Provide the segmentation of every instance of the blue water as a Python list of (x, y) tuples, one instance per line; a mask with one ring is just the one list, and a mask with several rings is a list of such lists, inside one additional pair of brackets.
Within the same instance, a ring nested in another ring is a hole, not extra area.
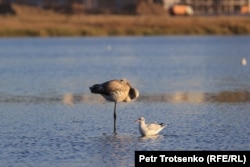
[[(0, 38), (0, 166), (42, 166), (134, 166), (134, 150), (250, 150), (250, 64), (250, 36), (181, 36), (169, 37), (140, 37), (62, 38)], [(127, 103), (118, 103), (117, 108), (117, 135), (113, 136), (113, 103), (107, 102), (99, 95), (90, 94), (88, 86), (117, 78), (127, 78), (140, 92), (140, 96), (135, 102)], [(169, 125), (158, 136), (147, 138), (140, 137), (138, 125), (133, 121), (143, 115), (147, 122), (163, 122)], [(243, 67), (240, 63), (242, 57), (247, 57), (248, 65)]]

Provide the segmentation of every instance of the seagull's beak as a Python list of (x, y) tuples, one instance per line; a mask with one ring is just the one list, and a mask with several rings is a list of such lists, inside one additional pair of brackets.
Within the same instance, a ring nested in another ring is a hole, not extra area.
[(140, 120), (141, 119), (138, 119), (133, 122), (138, 122), (139, 124)]

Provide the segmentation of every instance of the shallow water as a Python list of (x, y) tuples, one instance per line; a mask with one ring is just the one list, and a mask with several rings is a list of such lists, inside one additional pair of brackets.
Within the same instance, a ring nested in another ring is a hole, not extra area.
[[(250, 150), (250, 113), (250, 65), (242, 66), (240, 62), (242, 57), (247, 57), (250, 62), (250, 36), (180, 37), (133, 37), (91, 38), (24, 38), (0, 39), (0, 142), (0, 166), (134, 166), (134, 150)], [(118, 113), (117, 128), (118, 134), (113, 136), (113, 103), (105, 102), (101, 96), (90, 94), (89, 86), (115, 78), (127, 78), (140, 92), (139, 99), (131, 103), (119, 103), (117, 107)], [(145, 138), (139, 136), (138, 125), (133, 121), (143, 115), (148, 122), (163, 122), (169, 125), (158, 136)]]

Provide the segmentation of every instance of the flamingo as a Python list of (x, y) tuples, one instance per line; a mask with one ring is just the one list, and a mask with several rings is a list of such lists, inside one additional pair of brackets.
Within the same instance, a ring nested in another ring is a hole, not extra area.
[(133, 88), (127, 79), (121, 79), (119, 80), (115, 79), (117, 80), (112, 80), (99, 84), (95, 84), (92, 86), (90, 88), (91, 93), (98, 94), (102, 95), (106, 100), (110, 102), (114, 102), (114, 134), (116, 134), (116, 106), (117, 102), (129, 102), (134, 100), (138, 98), (139, 96), (139, 91), (135, 88)]

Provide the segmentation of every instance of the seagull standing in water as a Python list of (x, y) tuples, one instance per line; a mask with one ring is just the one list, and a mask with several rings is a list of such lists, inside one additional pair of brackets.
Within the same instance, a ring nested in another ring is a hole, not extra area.
[(145, 123), (145, 119), (144, 117), (140, 117), (137, 121), (136, 119), (136, 122), (139, 122), (139, 130), (141, 135), (144, 136), (151, 136), (156, 135), (167, 126), (162, 123), (161, 124), (155, 123), (147, 124)]
[(114, 102), (114, 134), (116, 134), (116, 106), (117, 102), (129, 102), (138, 98), (139, 96), (139, 91), (135, 88), (133, 88), (127, 79), (122, 79), (118, 80), (111, 80), (100, 84), (96, 84), (90, 87), (90, 89), (91, 93), (98, 94), (102, 95), (107, 101)]

